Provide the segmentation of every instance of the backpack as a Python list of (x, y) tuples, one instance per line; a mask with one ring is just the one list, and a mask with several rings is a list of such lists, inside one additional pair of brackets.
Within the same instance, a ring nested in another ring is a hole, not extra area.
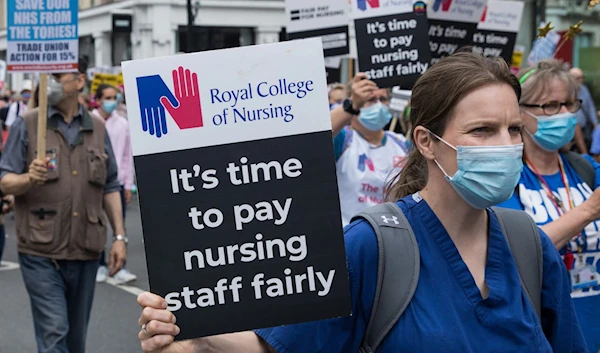
[(572, 166), (575, 171), (581, 178), (585, 182), (586, 182), (591, 189), (594, 190), (595, 184), (595, 169), (593, 165), (584, 157), (580, 153), (569, 151), (563, 154), (568, 163)]
[[(359, 353), (373, 353), (407, 308), (415, 292), (419, 278), (420, 256), (417, 241), (413, 231), (402, 210), (394, 203), (385, 203), (370, 208), (358, 214), (352, 220), (363, 219), (368, 221), (376, 233), (378, 244), (378, 266), (376, 291), (371, 314)], [(541, 320), (541, 301), (543, 261), (542, 248), (537, 226), (531, 217), (525, 212), (511, 209), (491, 207), (498, 220), (516, 264), (522, 288), (533, 307), (539, 320)]]

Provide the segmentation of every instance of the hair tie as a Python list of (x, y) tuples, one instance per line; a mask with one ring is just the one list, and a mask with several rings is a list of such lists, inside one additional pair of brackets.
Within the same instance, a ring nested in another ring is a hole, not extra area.
[(534, 68), (532, 69), (526, 73), (520, 78), (519, 82), (521, 85), (532, 75), (537, 71), (537, 68)]

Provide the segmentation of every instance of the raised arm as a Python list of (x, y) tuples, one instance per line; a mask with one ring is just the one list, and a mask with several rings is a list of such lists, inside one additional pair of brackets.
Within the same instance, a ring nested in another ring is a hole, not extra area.
[(582, 231), (588, 224), (600, 218), (600, 187), (593, 192), (593, 193), (588, 200), (577, 207), (569, 211), (558, 219), (541, 227), (540, 227), (549, 237), (557, 249), (564, 247), (571, 238)]
[[(352, 110), (359, 111), (371, 97), (373, 93), (379, 87), (372, 81), (367, 79), (366, 73), (358, 73), (353, 79), (351, 91)], [(347, 113), (342, 106), (338, 106), (330, 112), (333, 136), (337, 136), (344, 127), (350, 124), (354, 115)]]

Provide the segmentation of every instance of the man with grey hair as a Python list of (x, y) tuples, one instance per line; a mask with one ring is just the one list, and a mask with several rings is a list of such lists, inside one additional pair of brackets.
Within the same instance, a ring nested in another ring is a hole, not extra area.
[(569, 70), (570, 74), (578, 81), (579, 85), (578, 98), (582, 100), (582, 107), (576, 114), (578, 122), (582, 129), (586, 146), (589, 149), (592, 143), (592, 133), (594, 129), (598, 124), (598, 119), (597, 112), (591, 93), (584, 83), (584, 75), (582, 69), (573, 67)]

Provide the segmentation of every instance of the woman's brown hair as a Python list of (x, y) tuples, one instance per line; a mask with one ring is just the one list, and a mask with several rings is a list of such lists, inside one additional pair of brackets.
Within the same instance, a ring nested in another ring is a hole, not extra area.
[[(411, 101), (410, 121), (413, 128), (409, 133), (411, 137), (411, 141), (415, 141), (413, 134), (414, 127), (423, 126), (438, 136), (442, 136), (453, 114), (454, 108), (460, 100), (471, 92), (484, 86), (494, 84), (507, 84), (513, 89), (518, 99), (520, 99), (521, 87), (516, 77), (512, 74), (508, 65), (504, 60), (497, 58), (486, 58), (480, 55), (465, 51), (461, 51), (443, 59), (426, 71), (424, 75), (419, 78), (412, 90)], [(428, 175), (428, 170), (426, 161), (417, 148), (412, 147), (401, 171), (388, 182), (386, 196), (387, 200), (394, 201), (421, 190), (426, 186)]]

